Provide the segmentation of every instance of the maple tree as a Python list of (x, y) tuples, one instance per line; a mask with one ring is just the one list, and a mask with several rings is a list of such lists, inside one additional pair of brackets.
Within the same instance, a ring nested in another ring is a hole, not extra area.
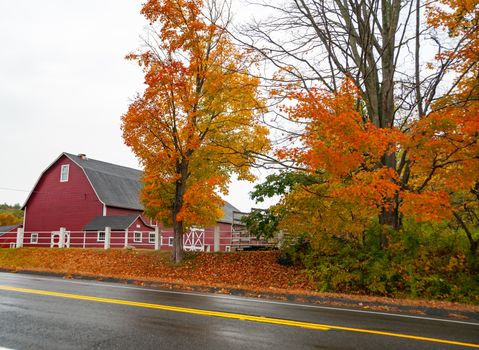
[[(451, 197), (453, 193), (470, 189), (475, 183), (479, 174), (478, 113), (464, 105), (459, 108), (453, 106), (432, 112), (420, 119), (409, 123), (407, 133), (397, 128), (380, 128), (364, 118), (357, 106), (361, 99), (351, 83), (346, 82), (336, 94), (314, 88), (306, 92), (290, 92), (290, 98), (298, 103), (284, 109), (291, 120), (308, 121), (298, 147), (287, 146), (278, 150), (278, 156), (295, 159), (316, 182), (300, 183), (286, 196), (281, 204), (286, 207), (288, 231), (309, 230), (357, 236), (366, 229), (374, 217), (378, 216), (384, 208), (393, 208), (407, 217), (422, 221), (450, 219), (453, 215)], [(402, 161), (394, 170), (381, 163), (382, 155), (393, 153)]]
[[(312, 0), (291, 1), (287, 1), (280, 7), (266, 1), (262, 4), (275, 14), (271, 16), (271, 20), (260, 21), (251, 27), (248, 33), (257, 40), (249, 46), (264, 55), (267, 61), (272, 61), (280, 70), (272, 80), (277, 92), (272, 94), (280, 98), (291, 97), (290, 89), (316, 94), (320, 88), (333, 94), (340, 88), (341, 82), (347, 79), (355, 88), (354, 94), (358, 94), (361, 99), (361, 117), (377, 128), (384, 129), (392, 129), (402, 118), (406, 118), (418, 108), (418, 101), (409, 101), (411, 96), (415, 96), (415, 86), (408, 77), (409, 72), (397, 63), (398, 57), (405, 58), (408, 63), (421, 60), (418, 55), (404, 57), (404, 51), (409, 42), (414, 42), (414, 35), (408, 29), (414, 25), (411, 6), (402, 5), (400, 0), (355, 0), (346, 2), (338, 0), (323, 2)], [(395, 229), (399, 226), (397, 209), (392, 205), (383, 205), (378, 216), (381, 224)], [(391, 172), (397, 168), (396, 152), (388, 152), (381, 155), (379, 162)], [(290, 115), (286, 113), (285, 119), (298, 123)], [(300, 137), (301, 130), (291, 137)], [(299, 124), (304, 126), (307, 121), (301, 120)], [(416, 37), (416, 43), (420, 43), (420, 38)], [(392, 197), (388, 201), (398, 201)]]
[(248, 73), (252, 63), (249, 57), (233, 44), (226, 30), (227, 21), (222, 21), (223, 5), (212, 1), (204, 2), (200, 0), (148, 0), (140, 11), (150, 22), (154, 39), (146, 51), (128, 55), (129, 59), (135, 60), (144, 68), (146, 89), (144, 93), (135, 99), (122, 119), (123, 136), (126, 144), (131, 147), (144, 166), (144, 185), (141, 195), (147, 214), (167, 225), (172, 225), (174, 232), (174, 260), (179, 263), (183, 256), (183, 232), (190, 225), (205, 225), (214, 223), (222, 216), (220, 192), (226, 193), (230, 177), (234, 173), (241, 179), (252, 180), (250, 167), (254, 162), (255, 153), (266, 152), (269, 147), (268, 130), (258, 122), (258, 116), (264, 109), (264, 102), (258, 92), (259, 80)]
[[(255, 42), (243, 41), (280, 69), (269, 81), (273, 81), (272, 98), (288, 100), (277, 113), (297, 128), (284, 138), (289, 145), (276, 150), (281, 165), (294, 164), (290, 168), (318, 178), (318, 183), (308, 184), (298, 183), (294, 190), (284, 195), (281, 204), (287, 217), (283, 220), (289, 230), (333, 232), (337, 234), (358, 235), (377, 218), (382, 228), (382, 245), (388, 245), (388, 232), (400, 229), (404, 217), (422, 221), (451, 219), (453, 215), (452, 195), (471, 187), (477, 179), (478, 160), (477, 67), (477, 40), (478, 34), (477, 1), (448, 1), (424, 4), (420, 1), (377, 0), (320, 2), (313, 0), (288, 1), (281, 7), (263, 2), (275, 15), (251, 26), (248, 34), (255, 37)], [(425, 62), (423, 45), (438, 52), (434, 61)], [(278, 129), (285, 135), (288, 129), (279, 124)]]
[(401, 188), (396, 182), (390, 180), (398, 177), (391, 168), (382, 164), (383, 155), (396, 152), (392, 145), (400, 138), (401, 133), (393, 129), (376, 127), (371, 121), (365, 119), (357, 107), (360, 98), (353, 84), (347, 81), (335, 94), (318, 88), (312, 88), (307, 91), (290, 91), (289, 97), (297, 103), (283, 109), (289, 116), (290, 120), (308, 123), (301, 137), (301, 143), (296, 147), (289, 146), (278, 150), (278, 156), (292, 159), (305, 168), (305, 173), (317, 180), (298, 184), (283, 200), (281, 205), (286, 206), (287, 219), (285, 228), (290, 232), (309, 232), (314, 236), (327, 234), (355, 238), (359, 238), (374, 217), (380, 215), (382, 210), (391, 206), (391, 200)]

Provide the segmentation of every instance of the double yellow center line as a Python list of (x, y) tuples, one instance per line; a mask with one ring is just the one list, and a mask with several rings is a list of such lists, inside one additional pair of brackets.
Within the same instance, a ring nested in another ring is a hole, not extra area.
[(479, 348), (479, 344), (475, 344), (435, 338), (424, 337), (405, 334), (379, 331), (366, 329), (345, 327), (323, 324), (297, 321), (275, 318), (225, 312), (214, 311), (157, 304), (97, 297), (32, 289), (21, 288), (3, 285), (0, 285), (0, 290), (63, 298), (70, 299), (96, 302), (145, 308), (198, 315), (263, 323), (286, 326), (298, 327), (302, 328), (325, 331), (330, 330), (336, 330), (354, 332), (394, 337), (416, 340), (475, 348)]

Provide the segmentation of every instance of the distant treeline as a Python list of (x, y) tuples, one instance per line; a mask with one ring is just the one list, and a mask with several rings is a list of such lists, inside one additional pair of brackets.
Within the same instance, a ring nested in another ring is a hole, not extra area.
[(21, 209), (21, 205), (17, 203), (18, 204), (11, 205), (4, 203), (5, 204), (0, 204), (0, 226), (14, 225), (17, 224), (22, 223), (23, 219), (23, 212)]

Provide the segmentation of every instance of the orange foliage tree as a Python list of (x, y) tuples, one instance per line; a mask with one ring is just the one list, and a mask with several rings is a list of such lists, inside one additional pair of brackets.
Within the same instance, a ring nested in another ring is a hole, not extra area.
[[(460, 43), (457, 49), (451, 49), (445, 50), (438, 55), (438, 59), (452, 61), (450, 69), (455, 73), (454, 84), (456, 88), (437, 102), (438, 118), (445, 114), (455, 114), (458, 120), (458, 129), (462, 132), (469, 132), (470, 136), (469, 142), (476, 145), (474, 149), (476, 160), (479, 156), (479, 152), (477, 148), (477, 136), (479, 132), (479, 0), (455, 1), (441, 1), (439, 6), (434, 4), (429, 5), (429, 22), (433, 27), (447, 31), (450, 37)], [(470, 244), (471, 254), (477, 254), (479, 247), (479, 237), (474, 237), (474, 232), (479, 226), (479, 169), (475, 161), (475, 166), (471, 164), (457, 169), (466, 176), (461, 176), (454, 178), (455, 174), (447, 174), (447, 183), (466, 180), (462, 186), (463, 190), (456, 191), (453, 195), (453, 214), (460, 228), (465, 232)], [(453, 134), (452, 139), (456, 143), (457, 136)]]
[[(421, 2), (417, 0), (415, 12), (409, 7), (407, 19), (414, 14), (416, 34), (409, 39), (416, 44), (413, 62), (404, 73), (412, 79), (397, 85), (398, 66), (392, 63), (405, 43), (401, 41), (393, 48), (395, 30), (378, 33), (370, 23), (380, 23), (374, 12), (360, 17), (353, 7), (362, 8), (356, 1), (348, 3), (351, 9), (341, 2), (332, 2), (330, 11), (338, 14), (339, 22), (329, 23), (325, 8), (314, 8), (314, 2), (305, 1), (291, 5), (290, 23), (296, 22), (299, 28), (313, 27), (330, 59), (331, 75), (325, 67), (314, 69), (322, 85), (308, 83), (310, 77), (295, 66), (284, 65), (276, 80), (281, 87), (272, 92), (277, 97), (286, 96), (289, 100), (281, 111), (287, 119), (303, 127), (295, 147), (288, 146), (277, 150), (277, 156), (285, 162), (290, 160), (319, 181), (305, 185), (301, 183), (283, 199), (282, 204), (288, 226), (319, 228), (324, 231), (351, 234), (360, 233), (376, 217), (383, 228), (400, 229), (403, 216), (420, 221), (444, 220), (459, 216), (452, 200), (458, 193), (471, 192), (479, 182), (479, 8), (477, 0), (432, 2), (427, 4), (427, 23), (448, 41), (435, 40), (437, 51), (436, 60), (421, 68)], [(286, 57), (309, 63), (310, 69), (315, 61), (306, 56), (301, 56), (306, 50), (291, 43), (282, 46), (261, 37)], [(394, 28), (400, 15), (400, 8), (395, 1), (389, 11), (383, 15), (383, 28)], [(336, 32), (346, 38), (351, 51), (337, 49), (343, 47), (336, 37), (327, 36)], [(347, 70), (338, 56), (345, 54), (354, 64)], [(387, 231), (383, 230), (382, 243), (387, 246)], [(342, 84), (337, 84), (336, 72), (341, 73)], [(359, 28), (357, 34), (354, 22), (349, 17), (355, 18)], [(303, 42), (306, 47), (312, 38), (312, 34)], [(425, 71), (434, 72), (424, 79)], [(389, 2), (382, 2), (379, 7), (388, 6)], [(391, 38), (382, 42), (392, 32)], [(295, 84), (293, 77), (300, 77)], [(367, 24), (368, 18), (376, 18)], [(425, 32), (434, 35), (428, 28)], [(305, 17), (307, 21), (298, 20)]]
[[(277, 153), (280, 158), (294, 159), (297, 164), (303, 166), (310, 176), (316, 176), (320, 181), (297, 187), (280, 205), (286, 207), (287, 229), (293, 231), (292, 224), (302, 228), (305, 224), (325, 232), (359, 235), (370, 225), (372, 219), (379, 216), (384, 209), (397, 210), (400, 215), (420, 221), (431, 221), (449, 219), (454, 215), (451, 200), (454, 193), (471, 189), (479, 179), (479, 114), (472, 100), (459, 108), (454, 105), (443, 107), (409, 123), (407, 128), (381, 128), (376, 126), (364, 116), (360, 107), (362, 100), (354, 85), (347, 80), (335, 94), (314, 87), (305, 92), (289, 91), (289, 98), (295, 102), (291, 106), (282, 108), (291, 120), (307, 124), (297, 147), (280, 148)], [(394, 169), (380, 162), (385, 154), (393, 154), (398, 161)], [(306, 221), (301, 212), (308, 213), (310, 219)]]
[(258, 92), (259, 80), (248, 73), (252, 63), (247, 55), (234, 46), (222, 22), (222, 6), (213, 1), (205, 3), (200, 0), (148, 0), (142, 9), (142, 13), (150, 22), (154, 41), (145, 52), (128, 55), (129, 59), (136, 60), (144, 69), (146, 89), (142, 96), (136, 98), (122, 119), (123, 136), (126, 144), (131, 148), (145, 167), (144, 184), (141, 197), (148, 214), (166, 225), (172, 225), (174, 232), (174, 260), (179, 263), (183, 256), (183, 231), (190, 225), (207, 225), (215, 222), (222, 216), (220, 192), (226, 193), (230, 177), (234, 172), (241, 179), (253, 180), (250, 168), (254, 161), (255, 152), (265, 152), (269, 147), (268, 130), (259, 123), (258, 117), (264, 110), (264, 103)]
[[(294, 159), (297, 164), (305, 168), (308, 173), (322, 179), (316, 183), (297, 187), (284, 203), (289, 208), (288, 213), (308, 212), (314, 222), (314, 226), (320, 230), (337, 234), (341, 232), (347, 235), (356, 235), (362, 232), (372, 216), (378, 216), (383, 208), (392, 205), (391, 200), (399, 189), (397, 182), (390, 180), (397, 177), (390, 167), (382, 165), (381, 160), (384, 154), (394, 152), (393, 144), (401, 136), (395, 129), (379, 128), (363, 117), (357, 109), (359, 97), (353, 85), (348, 80), (335, 94), (318, 88), (312, 88), (307, 91), (294, 91), (289, 93), (289, 98), (295, 102), (292, 106), (283, 108), (283, 112), (287, 113), (290, 119), (307, 125), (301, 136), (300, 144), (296, 147), (281, 148), (277, 153), (280, 158)], [(288, 214), (290, 223), (296, 221)], [(311, 215), (311, 206), (316, 208)], [(302, 217), (299, 221), (307, 222)], [(360, 221), (365, 224), (359, 226)]]
[[(347, 1), (285, 0), (280, 7), (269, 1), (260, 2), (272, 15), (248, 26), (248, 37), (242, 41), (265, 57), (266, 62), (273, 62), (278, 71), (264, 83), (271, 83), (273, 99), (277, 101), (286, 97), (290, 99), (279, 113), (281, 118), (271, 118), (271, 123), (292, 140), (298, 140), (295, 148), (287, 147), (278, 151), (281, 162), (293, 170), (303, 169), (311, 175), (319, 177), (320, 184), (298, 186), (290, 195), (304, 201), (302, 208), (313, 207), (310, 217), (332, 213), (331, 221), (340, 218), (344, 222), (351, 222), (350, 229), (358, 231), (353, 223), (359, 212), (364, 221), (375, 216), (381, 227), (383, 244), (387, 244), (388, 231), (401, 228), (401, 218), (407, 215), (419, 220), (438, 220), (452, 217), (451, 193), (468, 187), (475, 178), (477, 142), (477, 111), (475, 106), (478, 72), (478, 0), (401, 1), (397, 0), (353, 0)], [(326, 209), (319, 213), (312, 198), (321, 200)], [(290, 200), (291, 207), (284, 211), (289, 215), (294, 212), (294, 203)], [(436, 51), (436, 60), (425, 55)], [(333, 206), (342, 214), (335, 216)], [(318, 228), (318, 219), (310, 227)], [(292, 125), (291, 132), (283, 125)], [(305, 225), (303, 217), (297, 221)], [(326, 227), (342, 227), (331, 224)]]

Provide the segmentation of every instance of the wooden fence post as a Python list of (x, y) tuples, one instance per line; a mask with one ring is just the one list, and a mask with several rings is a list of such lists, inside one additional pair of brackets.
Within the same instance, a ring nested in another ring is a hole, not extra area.
[(65, 227), (61, 227), (59, 233), (59, 248), (64, 248), (65, 246), (65, 233), (66, 229)]
[(220, 251), (220, 228), (217, 224), (214, 229), (214, 252), (216, 252)]
[(105, 236), (104, 249), (108, 249), (110, 248), (111, 234), (111, 227), (105, 227)]
[(155, 250), (159, 250), (160, 248), (160, 241), (159, 243), (160, 236), (160, 232), (158, 231), (160, 231), (158, 226), (155, 226)]
[(24, 237), (24, 229), (20, 227), (18, 228), (17, 229), (16, 243), (15, 247), (17, 248), (19, 248), (23, 247)]

